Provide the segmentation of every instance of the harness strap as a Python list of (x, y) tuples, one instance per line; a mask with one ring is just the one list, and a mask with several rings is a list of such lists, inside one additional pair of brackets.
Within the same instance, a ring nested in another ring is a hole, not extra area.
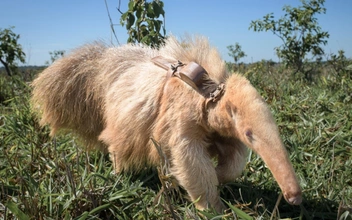
[[(217, 85), (214, 81), (210, 79), (208, 74), (204, 68), (200, 65), (194, 62), (191, 62), (187, 64), (183, 63), (180, 61), (170, 60), (165, 58), (161, 56), (155, 56), (151, 61), (156, 65), (166, 70), (167, 70), (167, 77), (178, 77), (197, 91), (201, 94), (207, 99), (206, 104), (210, 102), (216, 102), (220, 99), (223, 94), (225, 90), (225, 84), (223, 83)], [(209, 88), (213, 91), (208, 92)], [(214, 86), (216, 87), (214, 90)]]

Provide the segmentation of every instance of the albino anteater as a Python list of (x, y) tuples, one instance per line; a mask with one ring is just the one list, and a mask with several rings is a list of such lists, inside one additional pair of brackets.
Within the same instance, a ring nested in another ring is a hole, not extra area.
[[(225, 66), (216, 49), (210, 47), (208, 41), (202, 37), (195, 37), (181, 43), (173, 37), (169, 37), (164, 46), (157, 50), (138, 45), (128, 45), (117, 47), (108, 47), (102, 43), (89, 44), (77, 49), (67, 56), (57, 61), (41, 73), (33, 83), (33, 108), (42, 115), (41, 124), (49, 124), (54, 135), (60, 129), (71, 130), (83, 139), (88, 147), (108, 149), (116, 172), (127, 170), (140, 170), (147, 166), (157, 165), (160, 163), (158, 150), (151, 140), (151, 136), (159, 143), (170, 162), (172, 174), (188, 193), (193, 201), (199, 199), (195, 206), (200, 209), (212, 207), (219, 211), (223, 210), (224, 206), (219, 196), (218, 185), (234, 180), (243, 171), (248, 146), (260, 155), (273, 174), (279, 185), (287, 202), (296, 205), (302, 202), (301, 190), (284, 146), (280, 138), (277, 126), (268, 107), (249, 81), (237, 74), (228, 75)], [(212, 158), (219, 160), (215, 168)]]

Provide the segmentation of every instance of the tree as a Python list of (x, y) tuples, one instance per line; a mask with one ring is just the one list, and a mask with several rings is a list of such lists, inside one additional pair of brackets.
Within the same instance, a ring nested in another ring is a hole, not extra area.
[(345, 55), (345, 51), (343, 50), (339, 50), (337, 55), (332, 53), (330, 55), (330, 59), (328, 59), (328, 63), (332, 66), (336, 73), (338, 74), (342, 71), (347, 69), (346, 68), (350, 62)]
[[(129, 35), (128, 42), (131, 43), (141, 43), (157, 48), (164, 42), (166, 32), (165, 27), (163, 24), (163, 21), (158, 19), (160, 16), (165, 17), (165, 13), (163, 9), (164, 5), (162, 1), (158, 0), (153, 0), (152, 2), (148, 2), (145, 0), (130, 0), (128, 6), (128, 11), (122, 14), (120, 20), (121, 25), (125, 25)], [(161, 29), (164, 32), (161, 35)]]
[(235, 65), (238, 65), (238, 61), (242, 58), (246, 56), (247, 56), (242, 50), (242, 49), (238, 42), (236, 42), (235, 45), (231, 45), (227, 46), (227, 48), (229, 51), (228, 55), (234, 59)]
[(227, 46), (227, 48), (229, 51), (228, 55), (232, 57), (233, 58), (235, 63), (236, 63), (236, 65), (239, 60), (240, 59), (246, 56), (247, 56), (242, 50), (240, 45), (236, 41), (235, 45), (231, 45)]
[(17, 35), (11, 30), (15, 27), (11, 27), (7, 29), (0, 29), (0, 61), (4, 66), (6, 71), (9, 76), (12, 76), (12, 71), (16, 66), (16, 60), (18, 60), (23, 63), (25, 62), (25, 54), (22, 50), (22, 45), (18, 44), (18, 40), (20, 37), (20, 35)]
[(322, 31), (315, 16), (326, 12), (326, 9), (323, 7), (325, 0), (308, 0), (310, 1), (301, 0), (303, 5), (298, 7), (284, 6), (282, 11), (285, 11), (285, 16), (275, 21), (273, 13), (268, 14), (261, 20), (251, 21), (249, 29), (253, 29), (255, 32), (266, 31), (271, 31), (283, 41), (283, 45), (276, 48), (276, 52), (279, 58), (282, 59), (285, 64), (294, 68), (296, 73), (299, 71), (304, 72), (303, 64), (306, 57), (310, 52), (313, 57), (320, 57), (325, 53), (321, 46), (322, 45), (326, 45), (329, 36), (328, 32)]
[[(52, 52), (49, 52), (50, 56), (51, 63), (54, 63), (54, 61), (55, 61), (60, 58), (64, 56), (65, 54), (65, 50), (56, 50)], [(49, 65), (50, 63), (49, 61), (46, 61), (46, 65)]]

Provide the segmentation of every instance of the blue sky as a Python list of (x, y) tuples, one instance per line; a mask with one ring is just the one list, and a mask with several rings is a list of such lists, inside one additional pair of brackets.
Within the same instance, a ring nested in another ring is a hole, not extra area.
[[(64, 50), (68, 52), (78, 46), (96, 40), (104, 40), (110, 42), (111, 38), (110, 25), (105, 5), (104, 0), (66, 0), (54, 1), (34, 0), (30, 1), (18, 0), (1, 0), (0, 19), (0, 28), (7, 28), (11, 26), (15, 26), (14, 32), (21, 35), (20, 41), (27, 56), (26, 65), (42, 65), (50, 59), (49, 51)], [(217, 1), (203, 0), (164, 0), (164, 9), (166, 13), (166, 26), (167, 34), (181, 36), (187, 33), (207, 36), (212, 44), (221, 52), (223, 59), (230, 61), (228, 54), (227, 46), (238, 42), (247, 56), (241, 60), (247, 62), (269, 59), (278, 60), (273, 49), (281, 44), (281, 40), (270, 32), (255, 32), (248, 29), (251, 21), (259, 19), (272, 11), (277, 19), (283, 15), (282, 7), (286, 5), (297, 6), (301, 4), (299, 0), (221, 0)], [(328, 45), (324, 47), (326, 53), (336, 53), (341, 49), (345, 51), (347, 57), (352, 58), (352, 0), (328, 0), (324, 3), (328, 13), (317, 17), (322, 30), (329, 32)], [(116, 10), (118, 4), (118, 0), (106, 0), (114, 23), (119, 24), (120, 13)], [(117, 25), (115, 29), (120, 42), (125, 44), (127, 37), (127, 32), (124, 27)], [(121, 0), (121, 10), (126, 12), (128, 0)]]

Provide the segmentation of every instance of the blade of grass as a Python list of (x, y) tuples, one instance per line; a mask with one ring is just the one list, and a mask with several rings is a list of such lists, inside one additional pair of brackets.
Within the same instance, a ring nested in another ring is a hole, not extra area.
[(225, 201), (225, 202), (230, 208), (240, 219), (249, 220), (253, 220), (253, 218), (241, 210), (234, 206), (230, 203)]
[(20, 208), (14, 203), (10, 201), (9, 200), (6, 204), (6, 207), (19, 219), (24, 220), (28, 220), (31, 218), (28, 216), (20, 210)]

